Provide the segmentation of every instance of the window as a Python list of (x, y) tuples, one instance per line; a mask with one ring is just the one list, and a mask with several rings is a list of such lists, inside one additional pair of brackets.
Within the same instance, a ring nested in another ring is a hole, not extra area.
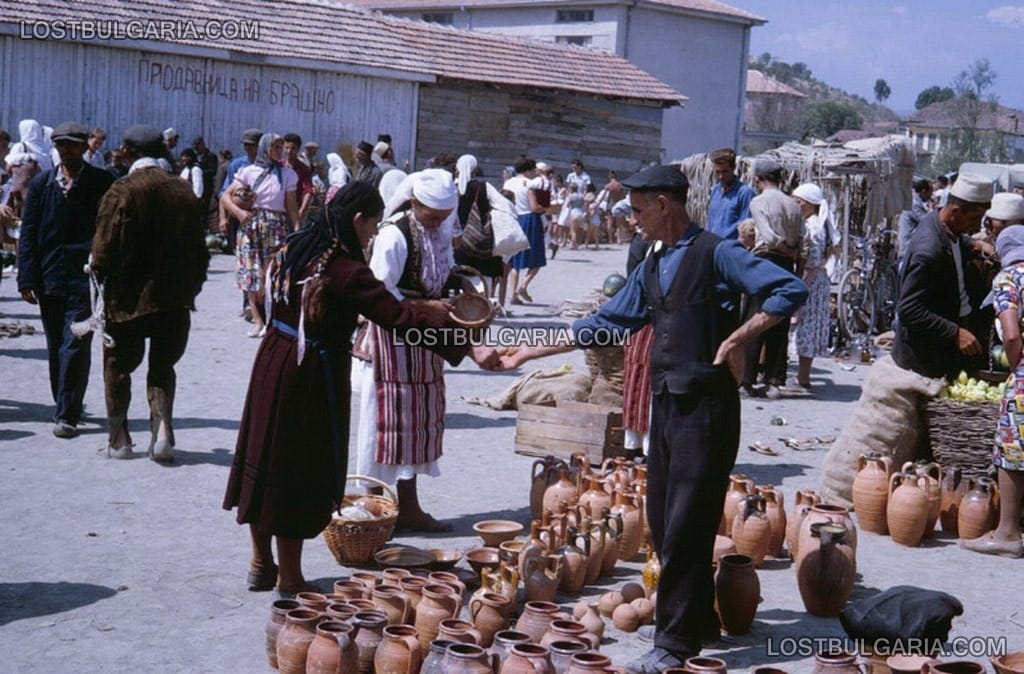
[(562, 23), (594, 22), (594, 14), (593, 10), (558, 10), (556, 16), (556, 22)]
[(423, 13), (422, 18), (423, 22), (447, 25), (453, 25), (454, 21), (453, 14), (452, 12), (440, 12), (436, 13)]
[(592, 41), (592, 36), (576, 35), (572, 35), (568, 36), (556, 36), (556, 42), (560, 44), (566, 44), (582, 46), (589, 46)]

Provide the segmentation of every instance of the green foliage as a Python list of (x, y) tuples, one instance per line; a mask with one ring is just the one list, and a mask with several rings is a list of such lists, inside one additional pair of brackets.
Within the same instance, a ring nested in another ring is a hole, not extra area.
[(874, 86), (874, 92), (876, 100), (881, 103), (890, 97), (891, 93), (891, 89), (885, 79), (877, 79)]
[(997, 77), (988, 60), (980, 59), (959, 73), (953, 82), (954, 99), (954, 112), (957, 128), (955, 132), (944, 137), (939, 151), (932, 160), (932, 172), (943, 172), (956, 171), (962, 162), (981, 162), (1004, 163), (1011, 161), (1012, 155), (1006, 141), (1001, 133), (994, 130), (978, 129), (979, 120), (984, 113), (998, 111), (998, 100), (990, 91)]
[(919, 110), (934, 103), (950, 100), (956, 97), (956, 92), (950, 87), (931, 86), (919, 93), (915, 102), (915, 109)]
[(853, 107), (832, 101), (824, 101), (808, 104), (804, 109), (801, 122), (801, 127), (804, 137), (825, 138), (843, 129), (860, 129), (863, 124), (863, 118)]

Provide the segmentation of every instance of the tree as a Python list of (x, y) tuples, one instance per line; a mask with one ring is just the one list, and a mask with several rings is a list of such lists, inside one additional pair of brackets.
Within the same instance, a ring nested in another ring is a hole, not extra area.
[(985, 112), (998, 113), (998, 99), (991, 91), (997, 76), (987, 59), (981, 59), (959, 73), (953, 82), (955, 130), (943, 138), (941, 149), (932, 160), (932, 170), (938, 172), (957, 171), (961, 163), (974, 161), (1003, 163), (1009, 160), (1010, 153), (1003, 135), (997, 128), (979, 129), (979, 122)]
[(890, 97), (891, 93), (891, 89), (885, 79), (877, 79), (874, 86), (874, 91), (876, 100), (881, 103)]
[(956, 97), (956, 92), (950, 87), (931, 86), (919, 93), (915, 102), (915, 109), (919, 110), (934, 103), (950, 100)]
[(852, 107), (831, 101), (824, 101), (808, 104), (804, 110), (802, 124), (803, 137), (810, 137), (825, 138), (843, 129), (860, 129), (864, 123), (860, 114)]

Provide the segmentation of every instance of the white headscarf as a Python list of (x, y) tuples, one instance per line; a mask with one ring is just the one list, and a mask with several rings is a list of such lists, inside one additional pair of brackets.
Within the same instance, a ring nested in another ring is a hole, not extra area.
[(406, 178), (406, 173), (400, 169), (394, 168), (385, 172), (382, 177), (378, 186), (378, 190), (386, 205), (387, 204)]
[(328, 178), (329, 185), (333, 187), (340, 188), (347, 184), (351, 178), (349, 170), (340, 156), (336, 153), (328, 153), (327, 160), (329, 165)]
[(11, 146), (5, 161), (10, 166), (16, 166), (28, 160), (34, 160), (41, 170), (47, 170), (53, 167), (52, 154), (54, 148), (44, 132), (44, 128), (37, 120), (26, 119), (19, 122), (18, 128), (20, 140)]
[(478, 164), (476, 157), (470, 154), (465, 154), (460, 156), (456, 163), (457, 175), (456, 181), (459, 195), (465, 195), (468, 183), (472, 178), (474, 172)]
[(830, 208), (822, 190), (818, 185), (811, 183), (803, 183), (793, 190), (793, 196), (797, 197), (810, 204), (818, 206), (818, 216), (823, 226), (827, 229), (830, 245), (835, 248), (840, 243), (842, 236), (835, 224)]

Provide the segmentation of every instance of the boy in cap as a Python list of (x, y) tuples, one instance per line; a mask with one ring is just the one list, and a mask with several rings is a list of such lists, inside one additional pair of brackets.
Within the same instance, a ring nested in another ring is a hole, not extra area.
[[(554, 335), (551, 346), (529, 346), (511, 350), (502, 359), (508, 369), (536, 357), (607, 344), (607, 334), (623, 338), (651, 323), (654, 334), (650, 363), (653, 399), (650, 430), (647, 512), (653, 544), (661, 563), (653, 650), (625, 667), (630, 674), (659, 674), (669, 667), (681, 667), (687, 658), (697, 655), (705, 642), (718, 641), (721, 626), (715, 611), (711, 560), (714, 542), (722, 513), (728, 475), (734, 466), (740, 434), (740, 408), (737, 386), (747, 341), (791, 315), (806, 301), (807, 287), (791, 273), (752, 254), (736, 241), (723, 239), (690, 221), (686, 208), (688, 185), (686, 177), (673, 166), (653, 166), (622, 182), (630, 191), (631, 212), (647, 240), (662, 241), (663, 249), (647, 258), (629, 277), (625, 287), (593, 314), (574, 323), (569, 334)], [(762, 310), (737, 328), (737, 306), (742, 293), (759, 297)]]

